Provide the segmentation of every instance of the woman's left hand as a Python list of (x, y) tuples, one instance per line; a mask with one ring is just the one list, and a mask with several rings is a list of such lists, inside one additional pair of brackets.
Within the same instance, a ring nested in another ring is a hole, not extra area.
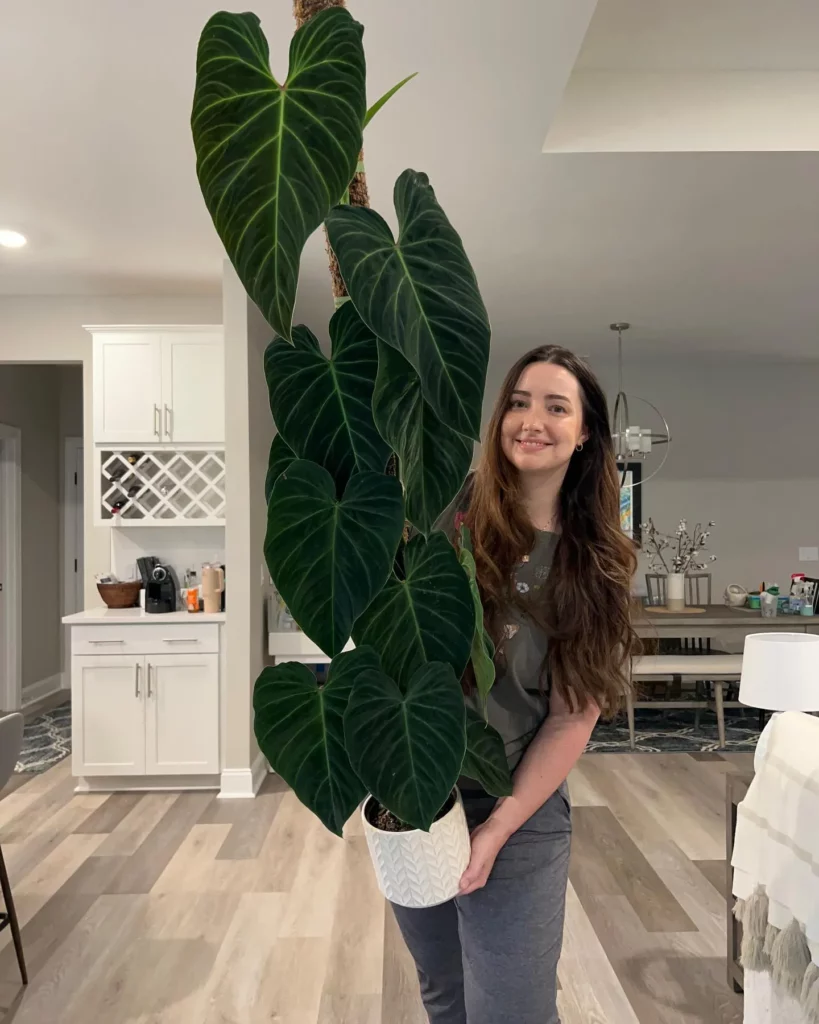
[(469, 894), (485, 886), (499, 852), (506, 843), (508, 836), (490, 820), (476, 827), (471, 834), (471, 854), (469, 863), (460, 881), (459, 895)]

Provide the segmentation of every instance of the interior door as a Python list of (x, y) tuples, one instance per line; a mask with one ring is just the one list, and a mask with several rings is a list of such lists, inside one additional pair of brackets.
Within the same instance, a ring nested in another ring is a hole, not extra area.
[(163, 372), (162, 438), (163, 442), (222, 444), (225, 436), (224, 351), (222, 332), (181, 331), (176, 333), (163, 335), (162, 348)]
[(217, 654), (175, 654), (146, 656), (147, 668), (146, 713), (146, 774), (215, 774), (219, 772), (219, 691)]
[(75, 656), (72, 660), (72, 767), (74, 775), (141, 775), (145, 773), (145, 659), (141, 656), (119, 655)]
[(93, 383), (94, 433), (96, 442), (135, 444), (157, 443), (161, 440), (162, 364), (161, 335), (149, 332), (115, 332), (94, 334)]

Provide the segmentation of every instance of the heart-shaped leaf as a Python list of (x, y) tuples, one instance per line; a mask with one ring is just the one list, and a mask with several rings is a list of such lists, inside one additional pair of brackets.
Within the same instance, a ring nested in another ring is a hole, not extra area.
[(297, 456), (320, 464), (330, 472), (340, 493), (355, 470), (384, 473), (390, 450), (375, 426), (372, 408), (373, 393), (378, 365), (377, 339), (361, 320), (351, 302), (345, 302), (335, 313), (330, 322), (332, 353), (328, 360), (315, 337), (304, 325), (293, 328), (293, 345), (278, 337), (268, 346), (265, 355), (265, 366), (271, 409), (278, 429)]
[(480, 712), (467, 706), (466, 730), (467, 734), (467, 746), (461, 773), (468, 778), (478, 781), (489, 794), (498, 798), (511, 795), (513, 786), (502, 737), (495, 729), (487, 724)]
[(268, 468), (265, 481), (265, 501), (269, 502), (275, 482), (284, 471), (297, 457), (293, 451), (287, 444), (281, 434), (277, 434), (272, 441), (269, 454)]
[(326, 221), (329, 238), (350, 296), (363, 320), (382, 340), (402, 352), (419, 375), (424, 398), (442, 422), (460, 433), (478, 440), (490, 337), (489, 323), (473, 271), (460, 239), (437, 201), (426, 175), (408, 169), (398, 179), (393, 193), (400, 231), (397, 242), (384, 218), (371, 209), (341, 205), (332, 210)]
[(331, 207), (340, 201), (356, 170), (366, 112), (365, 69), (361, 27), (344, 8), (332, 7), (311, 18), (292, 38), (287, 82), (280, 85), (271, 73), (267, 43), (256, 15), (219, 12), (208, 20), (199, 42), (192, 124), (199, 182), (214, 225), (245, 288), (275, 330), (289, 340), (301, 252), (308, 237), (322, 223)]
[(276, 481), (268, 507), (268, 523), (265, 544), (265, 557), (276, 587), (301, 629), (327, 654), (333, 657), (347, 644), (353, 624), (383, 587), (389, 575), (402, 534), (404, 522), (401, 486), (396, 478), (373, 473), (354, 474), (341, 498), (337, 498), (334, 480), (326, 470), (310, 461), (295, 460)]
[(476, 564), (472, 550), (470, 531), (463, 524), (460, 528), (460, 541), (458, 559), (469, 581), (474, 613), (474, 623), (470, 654), (476, 683), (481, 702), (485, 704), (489, 692), (495, 681), (496, 674), (494, 662), (495, 652), (494, 644), (485, 628), (482, 602), (476, 576)]
[(474, 611), (468, 582), (454, 549), (444, 533), (436, 531), (427, 538), (416, 534), (403, 549), (405, 578), (400, 579), (393, 575), (353, 628), (356, 645), (366, 644), (378, 651), (384, 671), (405, 686), (420, 667), (428, 661), (447, 662), (459, 679), (468, 661), (475, 626)]
[(366, 671), (358, 676), (345, 715), (345, 740), (348, 753), (355, 771), (376, 799), (402, 821), (417, 828), (428, 830), (457, 781), (465, 752), (465, 707), (460, 685), (450, 665), (432, 662), (422, 665), (404, 688), (382, 672)]
[(316, 814), (329, 830), (341, 835), (345, 823), (368, 791), (351, 766), (344, 742), (343, 717), (355, 682), (361, 672), (379, 670), (378, 658), (372, 650), (361, 648), (337, 656), (331, 664), (326, 683), (320, 686), (314, 673), (302, 663), (286, 663), (264, 669), (254, 687), (254, 730), (261, 750), (273, 768), (293, 789), (300, 800)]
[(419, 377), (399, 351), (378, 340), (378, 370), (372, 406), (376, 424), (381, 434), (398, 455), (401, 479), (405, 489), (406, 517), (421, 533), (428, 534), (438, 517), (459, 491), (470, 468), (473, 450), (472, 442), (443, 423), (423, 399)]

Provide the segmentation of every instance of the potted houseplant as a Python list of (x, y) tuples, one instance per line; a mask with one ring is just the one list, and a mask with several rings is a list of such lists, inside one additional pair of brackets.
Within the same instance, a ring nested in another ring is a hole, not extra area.
[[(367, 113), (362, 26), (340, 5), (305, 18), (293, 36), (286, 80), (275, 79), (269, 67), (267, 43), (254, 14), (216, 13), (204, 28), (199, 45), (192, 125), (200, 187), (216, 228), (242, 283), (276, 332), (258, 372), (265, 372), (277, 433), (270, 452), (265, 557), (275, 584), (301, 629), (333, 660), (323, 685), (306, 666), (294, 662), (266, 669), (254, 685), (255, 732), (269, 762), (327, 827), (338, 834), (360, 804), (381, 890), (393, 900), (417, 907), (453, 897), (469, 856), (469, 837), (455, 782), (463, 772), (499, 796), (512, 791), (502, 741), (476, 708), (466, 706), (461, 680), (467, 668), (482, 698), (494, 680), (491, 646), (485, 632), (467, 531), (456, 546), (434, 524), (464, 483), (479, 430), (490, 337), (489, 323), (471, 265), (425, 174), (407, 169), (394, 184), (397, 240), (382, 217), (367, 207), (359, 160), (364, 126), (381, 101)], [(332, 349), (326, 356), (309, 327), (292, 323), (301, 252), (309, 235), (323, 224), (328, 235), (337, 306), (329, 326)], [(341, 653), (351, 635), (356, 649)]]

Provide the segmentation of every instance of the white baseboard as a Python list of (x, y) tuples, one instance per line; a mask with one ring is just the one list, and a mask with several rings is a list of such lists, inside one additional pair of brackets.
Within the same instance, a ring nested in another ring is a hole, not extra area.
[(232, 799), (254, 798), (262, 784), (267, 771), (267, 762), (263, 754), (259, 752), (251, 767), (247, 769), (224, 769), (221, 774), (221, 786), (218, 798)]
[(76, 780), (75, 793), (142, 791), (151, 792), (213, 790), (219, 788), (220, 780), (219, 775), (139, 776), (87, 776), (77, 775)]
[(63, 673), (61, 672), (39, 680), (33, 684), (24, 687), (22, 694), (22, 709), (24, 710), (33, 704), (63, 689)]

